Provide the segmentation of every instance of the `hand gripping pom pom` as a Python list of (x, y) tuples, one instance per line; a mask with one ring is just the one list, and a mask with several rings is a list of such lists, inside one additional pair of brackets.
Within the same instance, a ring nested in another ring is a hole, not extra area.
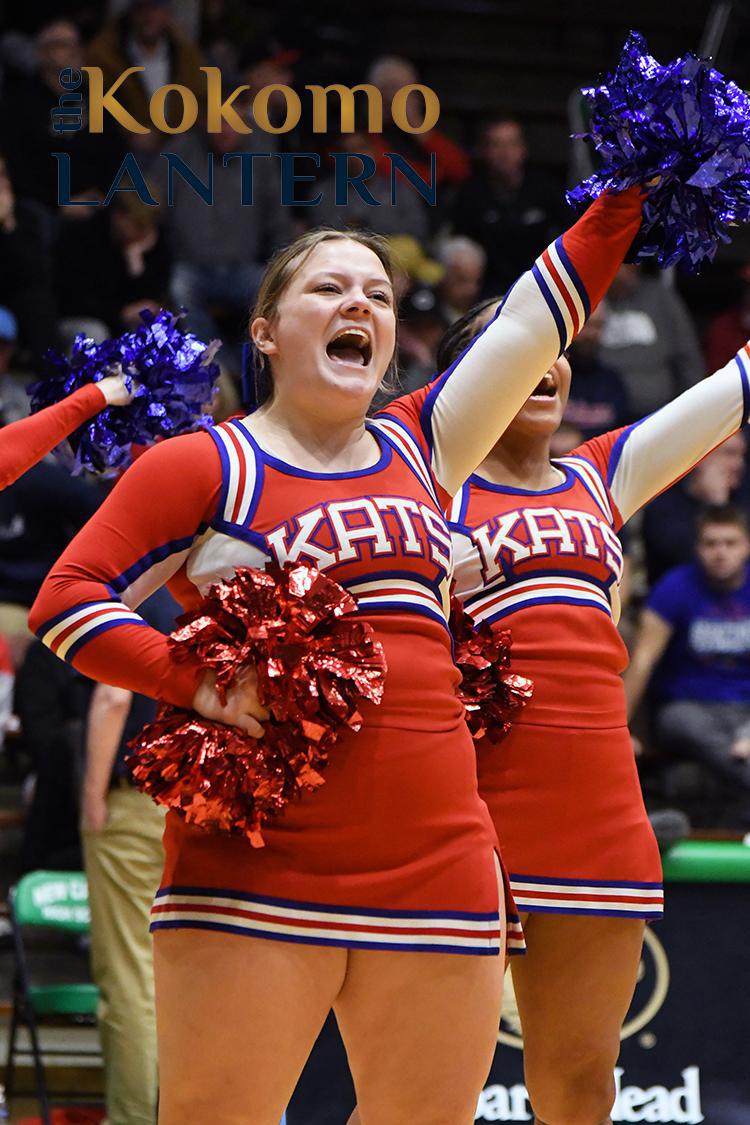
[(386, 670), (385, 655), (370, 626), (355, 616), (357, 604), (345, 590), (311, 566), (287, 563), (283, 569), (272, 565), (265, 571), (241, 567), (232, 579), (213, 586), (198, 608), (182, 616), (169, 642), (177, 659), (197, 658), (201, 665), (215, 674), (218, 694), (222, 700), (245, 666), (254, 666), (258, 679), (258, 697), (272, 714), (261, 739), (254, 739), (237, 729), (162, 703), (155, 719), (130, 745), (133, 752), (128, 761), (136, 785), (158, 802), (181, 813), (190, 824), (247, 838), (254, 847), (263, 846), (262, 826), (295, 798), (322, 785), (328, 754), (345, 729), (359, 731), (363, 720), (357, 708), (362, 699), (377, 704), (382, 700)]
[(58, 402), (84, 385), (121, 372), (136, 386), (134, 400), (126, 407), (106, 408), (72, 435), (70, 442), (71, 455), (60, 454), (75, 474), (85, 470), (108, 475), (126, 467), (132, 459), (132, 445), (150, 446), (158, 439), (180, 435), (211, 424), (213, 420), (204, 411), (215, 395), (219, 369), (213, 358), (220, 345), (217, 340), (207, 345), (177, 328), (178, 317), (164, 309), (156, 315), (144, 309), (140, 315), (143, 323), (135, 330), (97, 344), (81, 335), (76, 338), (69, 358), (53, 351), (47, 353), (48, 377), (29, 386), (32, 413)]
[(631, 31), (615, 72), (600, 86), (582, 90), (592, 110), (590, 131), (582, 136), (592, 141), (603, 161), (601, 168), (566, 195), (572, 205), (588, 204), (606, 190), (619, 192), (635, 184), (652, 185), (644, 204), (642, 226), (631, 249), (629, 261), (641, 261), (655, 257), (662, 268), (679, 263), (691, 273), (714, 258), (720, 241), (729, 242), (726, 226), (750, 220), (750, 97), (706, 62), (691, 53), (663, 66), (648, 54), (644, 37)]
[(471, 617), (465, 612), (459, 599), (452, 597), (450, 623), (454, 639), (454, 658), (463, 678), (458, 690), (458, 695), (466, 710), (466, 720), (475, 741), (486, 736), (492, 743), (498, 743), (508, 734), (518, 714), (533, 695), (533, 681), (510, 672), (511, 632), (483, 622), (476, 628)]

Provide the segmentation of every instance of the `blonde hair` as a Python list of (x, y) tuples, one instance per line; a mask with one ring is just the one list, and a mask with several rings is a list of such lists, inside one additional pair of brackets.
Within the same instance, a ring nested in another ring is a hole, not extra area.
[[(304, 233), (289, 245), (276, 252), (270, 260), (263, 276), (256, 301), (249, 318), (250, 325), (258, 317), (271, 321), (277, 316), (281, 298), (299, 269), (303, 266), (311, 254), (320, 244), (330, 241), (353, 241), (371, 250), (379, 259), (391, 284), (394, 282), (392, 258), (387, 240), (372, 232), (352, 229), (340, 230), (328, 227), (319, 227)], [(260, 405), (273, 395), (273, 379), (270, 359), (257, 349), (251, 339), (256, 403)], [(380, 386), (384, 391), (394, 391), (398, 385), (397, 368), (397, 345)]]

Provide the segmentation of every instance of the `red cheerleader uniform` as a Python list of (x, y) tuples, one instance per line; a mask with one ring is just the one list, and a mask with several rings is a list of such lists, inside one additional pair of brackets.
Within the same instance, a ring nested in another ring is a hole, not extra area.
[(0, 430), (0, 491), (11, 485), (82, 424), (102, 410), (106, 404), (106, 399), (97, 385), (92, 383), (81, 388), (62, 401), (44, 409), (29, 417), (14, 422)]
[[(168, 579), (185, 605), (195, 605), (203, 591), (239, 566), (307, 560), (348, 589), (385, 648), (388, 670), (381, 706), (363, 705), (363, 730), (346, 733), (332, 751), (323, 787), (290, 806), (264, 830), (265, 848), (189, 826), (174, 811), (167, 816), (165, 874), (154, 908), (153, 927), (194, 927), (281, 940), (362, 948), (497, 954), (501, 947), (493, 825), (477, 790), (474, 747), (455, 693), (457, 678), (446, 621), (452, 568), (451, 537), (442, 510), (463, 479), (476, 467), (580, 324), (553, 312), (534, 272), (521, 277), (501, 314), (433, 390), (428, 416), (419, 397), (402, 399), (367, 425), (379, 450), (374, 464), (349, 473), (312, 473), (284, 462), (257, 443), (251, 418), (166, 442), (146, 453), (128, 472), (52, 570), (31, 613), (33, 628), (51, 649), (87, 674), (189, 708), (201, 673), (197, 666), (176, 664), (164, 637), (148, 627), (134, 608)], [(576, 289), (570, 304), (595, 303), (606, 288), (640, 223), (640, 194), (632, 192), (598, 201), (565, 237), (569, 270), (560, 284)], [(517, 917), (508, 918), (508, 949), (523, 946)]]
[(663, 911), (660, 856), (644, 807), (626, 720), (626, 702), (621, 676), (628, 654), (616, 628), (622, 555), (617, 532), (632, 514), (697, 464), (708, 452), (748, 421), (750, 406), (750, 353), (746, 346), (730, 364), (638, 424), (594, 438), (555, 463), (561, 482), (548, 490), (534, 491), (497, 485), (475, 473), (454, 498), (449, 514), (454, 542), (457, 592), (475, 621), (500, 622), (511, 629), (513, 670), (534, 680), (534, 696), (499, 748), (477, 744), (480, 791), (491, 810), (514, 894), (519, 910), (656, 919)]

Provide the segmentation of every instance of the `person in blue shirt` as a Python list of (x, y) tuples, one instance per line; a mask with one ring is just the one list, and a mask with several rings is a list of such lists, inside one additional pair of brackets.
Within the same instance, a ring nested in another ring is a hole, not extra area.
[(750, 813), (750, 531), (746, 515), (736, 507), (709, 509), (699, 518), (695, 561), (672, 569), (654, 586), (643, 611), (631, 661), (625, 676), (630, 715), (634, 713), (650, 680), (655, 707), (656, 732), (661, 745), (679, 755), (697, 760), (729, 785), (737, 796), (748, 795), (742, 806)]

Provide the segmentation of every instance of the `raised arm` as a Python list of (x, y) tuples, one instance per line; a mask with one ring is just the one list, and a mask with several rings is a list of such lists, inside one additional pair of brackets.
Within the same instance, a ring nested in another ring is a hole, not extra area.
[(125, 405), (132, 396), (126, 389), (123, 376), (109, 376), (98, 383), (84, 386), (62, 401), (0, 429), (0, 491), (12, 484), (80, 426), (108, 405)]
[(208, 433), (197, 433), (163, 442), (142, 456), (123, 477), (108, 498), (64, 552), (45, 581), (29, 617), (30, 627), (52, 651), (92, 678), (189, 708), (201, 674), (196, 665), (175, 662), (164, 635), (151, 627), (135, 612), (135, 607), (176, 573), (213, 517), (221, 488), (221, 472), (218, 452)]
[(483, 460), (545, 373), (576, 336), (590, 312), (600, 302), (638, 230), (641, 218), (642, 192), (636, 187), (619, 194), (602, 195), (566, 233), (547, 248), (531, 269), (514, 284), (495, 319), (447, 371), (428, 388), (391, 404), (384, 413), (421, 429), (420, 436), (440, 487), (449, 497)]
[(623, 524), (639, 509), (691, 470), (710, 452), (750, 420), (750, 345), (745, 345), (727, 365), (689, 389), (653, 414), (621, 431), (595, 438), (581, 447), (580, 453), (594, 461), (606, 479), (615, 508), (616, 523)]

